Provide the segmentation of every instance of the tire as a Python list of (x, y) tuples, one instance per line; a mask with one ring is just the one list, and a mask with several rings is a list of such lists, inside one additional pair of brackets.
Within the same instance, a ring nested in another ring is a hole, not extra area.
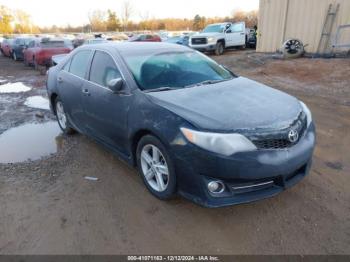
[(75, 133), (75, 131), (71, 126), (67, 117), (65, 113), (63, 104), (61, 100), (60, 100), (58, 96), (55, 100), (54, 108), (57, 121), (60, 128), (63, 132), (65, 134), (69, 135)]
[(26, 67), (30, 66), (29, 65), (29, 64), (26, 58), (25, 57), (24, 55), (23, 62)]
[(39, 66), (34, 57), (33, 60), (33, 66), (35, 70), (39, 70)]
[[(142, 137), (138, 144), (136, 152), (137, 164), (138, 169), (139, 173), (142, 178), (144, 183), (147, 188), (153, 195), (159, 199), (163, 200), (167, 200), (175, 196), (176, 190), (176, 176), (174, 167), (170, 156), (165, 147), (159, 139), (151, 135), (147, 135)], [(154, 155), (155, 150), (159, 150), (158, 154)], [(159, 181), (163, 181), (163, 185)], [(144, 155), (147, 154), (147, 157)]]
[(218, 56), (223, 54), (224, 52), (224, 46), (222, 42), (217, 42), (215, 50), (215, 55), (216, 55)]

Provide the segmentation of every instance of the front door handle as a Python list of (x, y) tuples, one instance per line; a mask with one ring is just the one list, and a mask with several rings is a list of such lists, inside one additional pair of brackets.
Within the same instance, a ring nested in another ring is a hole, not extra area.
[(57, 79), (58, 83), (62, 83), (63, 81), (62, 77), (58, 77)]
[(83, 94), (87, 96), (90, 96), (89, 90), (85, 88), (85, 89), (82, 90)]

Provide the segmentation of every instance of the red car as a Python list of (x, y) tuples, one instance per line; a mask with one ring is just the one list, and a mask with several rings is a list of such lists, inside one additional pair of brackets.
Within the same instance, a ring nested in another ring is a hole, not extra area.
[(27, 48), (24, 51), (24, 61), (25, 65), (33, 65), (36, 69), (39, 65), (44, 66), (51, 66), (51, 59), (54, 55), (70, 53), (73, 47), (66, 44), (65, 40), (57, 39), (42, 39), (38, 38), (38, 39), (33, 40), (29, 43)]
[(14, 40), (15, 39), (4, 39), (2, 43), (1, 44), (1, 51), (3, 55), (7, 57), (11, 57), (12, 53), (12, 47)]
[(141, 34), (139, 35), (134, 36), (129, 39), (130, 42), (161, 42), (161, 37), (155, 34)]

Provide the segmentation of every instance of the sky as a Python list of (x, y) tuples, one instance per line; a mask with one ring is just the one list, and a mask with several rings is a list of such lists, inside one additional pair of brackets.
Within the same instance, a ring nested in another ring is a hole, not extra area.
[[(50, 26), (52, 25), (65, 26), (69, 24), (72, 26), (76, 26), (88, 23), (88, 13), (96, 9), (104, 10), (111, 9), (115, 11), (120, 16), (124, 0), (33, 0), (0, 0), (0, 5), (4, 5), (12, 9), (21, 9), (30, 15), (34, 24), (41, 26)], [(192, 18), (197, 14), (202, 16), (213, 17), (217, 16), (220, 17), (230, 16), (234, 10), (241, 10), (246, 11), (257, 10), (259, 5), (259, 0), (128, 0), (133, 7), (133, 11), (131, 19), (138, 22), (142, 17), (157, 18)]]

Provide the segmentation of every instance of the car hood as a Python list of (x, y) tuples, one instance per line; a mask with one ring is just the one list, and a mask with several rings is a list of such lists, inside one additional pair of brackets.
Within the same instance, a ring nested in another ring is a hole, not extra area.
[(239, 77), (231, 80), (210, 85), (206, 85), (176, 90), (146, 93), (153, 102), (169, 110), (183, 118), (198, 128), (204, 130), (222, 132), (239, 131), (247, 131), (259, 129), (270, 130), (283, 129), (289, 127), (297, 118), (302, 110), (300, 103), (297, 99), (287, 94), (252, 80), (243, 77)]
[(215, 32), (211, 33), (200, 33), (192, 36), (191, 38), (195, 38), (210, 37), (214, 37), (218, 35), (221, 35), (221, 33)]

